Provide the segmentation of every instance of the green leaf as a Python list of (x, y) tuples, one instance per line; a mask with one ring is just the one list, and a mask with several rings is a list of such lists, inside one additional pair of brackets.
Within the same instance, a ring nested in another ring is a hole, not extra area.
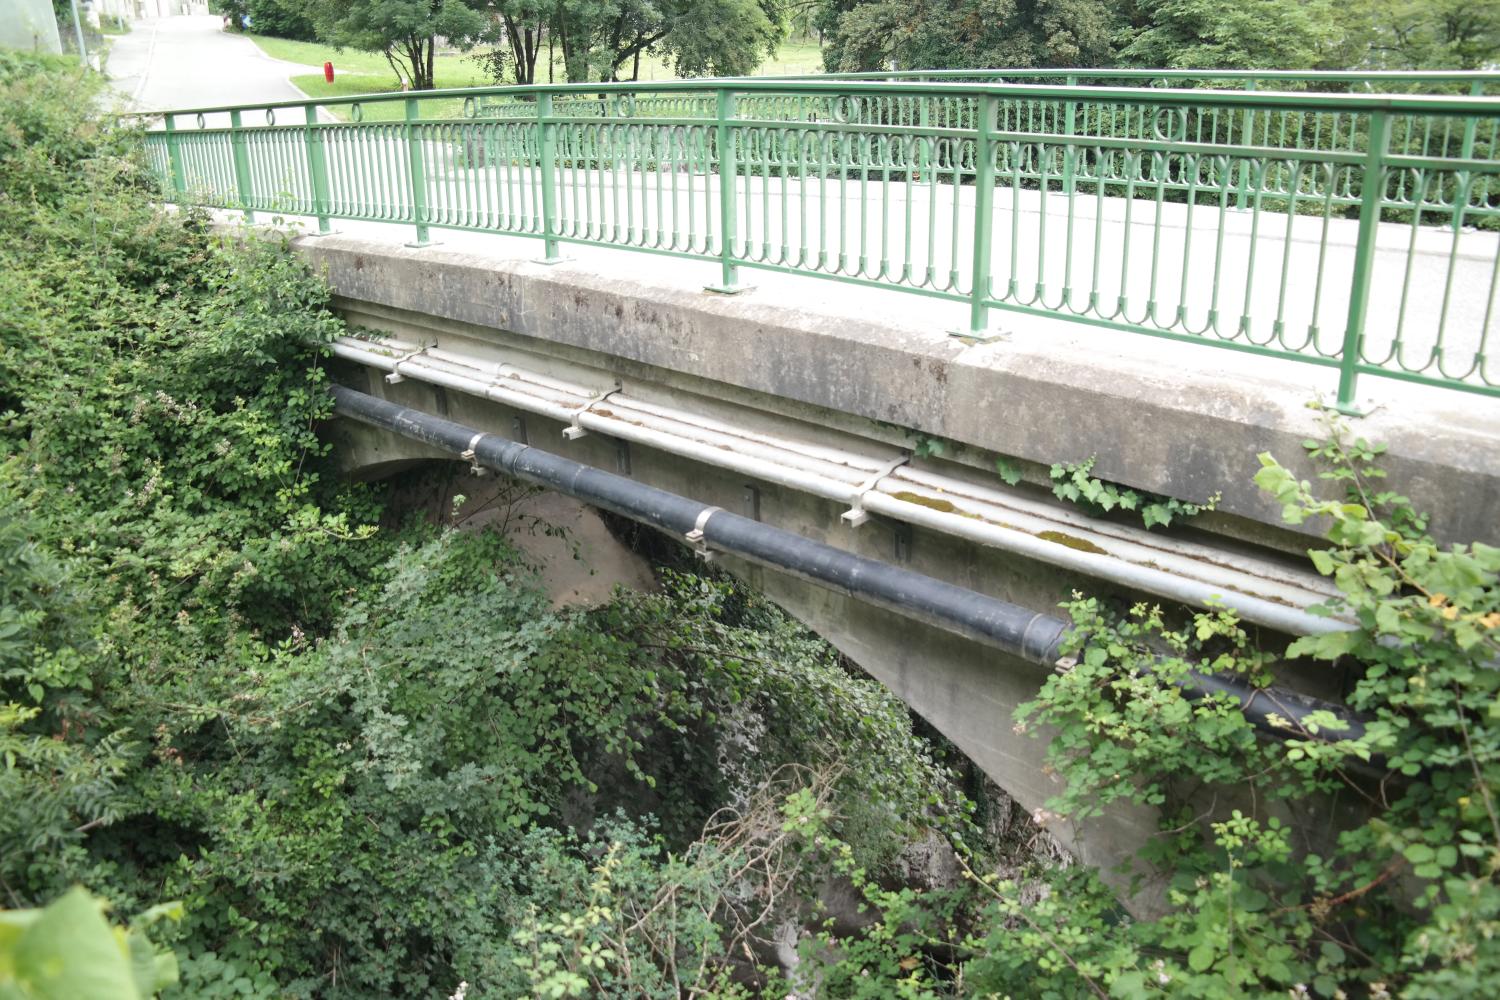
[(1422, 843), (1415, 843), (1407, 846), (1403, 851), (1403, 856), (1410, 862), (1418, 864), (1432, 861), (1435, 857), (1435, 852), (1432, 847)]
[(13, 943), (10, 966), (24, 996), (40, 1000), (140, 1000), (123, 934), (110, 927), (102, 912), (103, 904), (76, 886), (43, 910), (40, 915)]

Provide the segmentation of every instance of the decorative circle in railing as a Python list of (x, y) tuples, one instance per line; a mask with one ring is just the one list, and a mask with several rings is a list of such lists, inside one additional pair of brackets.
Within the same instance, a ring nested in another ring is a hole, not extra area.
[(351, 121), (358, 123), (363, 121), (364, 114), (361, 103), (354, 103), (350, 105), (350, 115)]
[(632, 94), (624, 94), (613, 99), (612, 113), (614, 117), (630, 118), (635, 116), (637, 108), (636, 96)]
[(206, 120), (205, 115), (200, 111), (196, 116), (196, 122), (197, 126), (200, 130), (206, 128)]
[(478, 103), (475, 97), (471, 96), (464, 99), (463, 104), (462, 113), (464, 117), (472, 119), (477, 117), (478, 113)]
[(265, 114), (265, 118), (267, 126), (275, 126), (275, 118), (274, 109), (267, 108)]
[(1153, 117), (1153, 131), (1156, 137), (1163, 141), (1184, 141), (1186, 137), (1187, 123), (1187, 113), (1185, 109), (1177, 107), (1162, 107), (1157, 109)]
[(834, 121), (840, 123), (850, 122), (851, 114), (857, 114), (856, 99), (846, 95), (835, 98), (831, 108), (831, 116)]

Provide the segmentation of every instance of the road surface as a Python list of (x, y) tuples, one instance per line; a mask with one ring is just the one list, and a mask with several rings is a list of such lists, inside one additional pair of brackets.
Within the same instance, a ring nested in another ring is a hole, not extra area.
[(132, 32), (114, 39), (106, 68), (114, 88), (131, 110), (149, 111), (255, 102), (304, 100), (306, 96), (289, 82), (289, 76), (319, 72), (320, 68), (275, 59), (265, 54), (250, 38), (222, 31), (222, 19), (214, 15), (188, 15), (135, 21)]

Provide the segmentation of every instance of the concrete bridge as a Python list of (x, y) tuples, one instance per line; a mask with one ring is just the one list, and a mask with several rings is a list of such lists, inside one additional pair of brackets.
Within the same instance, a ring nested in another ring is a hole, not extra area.
[[(150, 139), (173, 200), (276, 212), (249, 148), (273, 149), (306, 188), (290, 205), (345, 231), (296, 241), (333, 287), (337, 307), (360, 332), (334, 344), (345, 397), (339, 452), (351, 474), (375, 477), (417, 461), (489, 461), (564, 488), (606, 473), (665, 492), (669, 514), (631, 513), (696, 545), (808, 624), (899, 695), (1029, 809), (1056, 791), (1041, 766), (1045, 742), (1012, 731), (1011, 710), (1034, 694), (1056, 656), (1047, 620), (1074, 590), (1189, 609), (1221, 601), (1275, 637), (1346, 626), (1305, 612), (1333, 592), (1304, 558), (1313, 538), (1280, 524), (1279, 508), (1250, 483), (1263, 450), (1311, 477), (1300, 442), (1325, 435), (1308, 399), (1331, 392), (1365, 438), (1388, 443), (1389, 480), (1430, 513), (1439, 538), (1500, 543), (1500, 409), (1487, 352), (1495, 317), (1500, 164), (1491, 157), (1500, 100), (1436, 97), (1364, 98), (1323, 107), (1273, 95), (1215, 105), (1223, 96), (1110, 95), (1137, 123), (1109, 125), (1088, 88), (936, 90), (897, 85), (881, 106), (867, 85), (721, 85), (706, 125), (703, 83), (562, 104), (569, 90), (471, 97), (475, 116), (419, 126), (421, 107), (404, 98), (404, 124), (321, 124), (326, 109), (305, 105), (299, 126), (229, 124)], [(1048, 467), (1095, 458), (1097, 477), (1217, 507), (1188, 524), (1150, 531), (1122, 517), (1096, 518), (1051, 496)], [(1111, 866), (1156, 828), (1149, 811), (1120, 809), (1082, 830), (1057, 830), (1089, 863)], [(810, 563), (760, 557), (726, 540), (752, 523), (801, 539)], [(920, 596), (940, 593), (988, 615), (1002, 602), (1031, 614), (1017, 631), (966, 624)], [(1337, 701), (1344, 678), (1327, 669), (1286, 673), (1285, 692)], [(340, 185), (379, 175), (395, 150), (407, 165), (379, 195), (341, 202)], [(781, 147), (774, 172), (760, 141), (778, 134), (865, 137)], [(683, 243), (676, 225), (698, 206), (717, 213), (718, 225)], [(1422, 116), (1447, 123), (1444, 142), (1392, 122)], [(508, 193), (535, 192), (537, 215), (499, 210)], [(668, 253), (626, 254), (647, 232), (666, 235)], [(702, 288), (741, 290), (740, 268), (760, 266), (755, 290), (730, 296)], [(424, 237), (406, 247), (377, 207)], [(897, 581), (876, 595), (853, 582), (862, 575)], [(1274, 143), (1296, 116), (1301, 145)], [(440, 176), (448, 212), (425, 200)], [(869, 194), (876, 150), (883, 150), (878, 192)], [(1336, 311), (1334, 347), (1317, 332)], [(424, 432), (421, 414), (448, 422)], [(677, 171), (678, 153), (702, 168)]]

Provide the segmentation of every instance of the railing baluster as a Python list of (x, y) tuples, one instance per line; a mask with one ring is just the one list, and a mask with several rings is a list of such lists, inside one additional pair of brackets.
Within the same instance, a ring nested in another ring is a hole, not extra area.
[[(1467, 115), (1464, 120), (1464, 128), (1461, 142), (1460, 157), (1467, 160), (1473, 158), (1477, 129), (1478, 118), (1473, 115)], [(1463, 213), (1460, 206), (1455, 203), (1452, 224), (1455, 233), (1461, 231), (1463, 222)], [(1478, 97), (1484, 95), (1484, 82), (1477, 80), (1470, 85), (1469, 96)], [(1463, 187), (1464, 177), (1459, 177), (1459, 187)]]
[(1389, 112), (1372, 111), (1369, 120), (1368, 146), (1362, 172), (1361, 203), (1347, 321), (1340, 362), (1340, 375), (1336, 406), (1342, 413), (1358, 414), (1354, 399), (1358, 370), (1362, 358), (1364, 331), (1385, 182), (1385, 162), (1390, 129)]

